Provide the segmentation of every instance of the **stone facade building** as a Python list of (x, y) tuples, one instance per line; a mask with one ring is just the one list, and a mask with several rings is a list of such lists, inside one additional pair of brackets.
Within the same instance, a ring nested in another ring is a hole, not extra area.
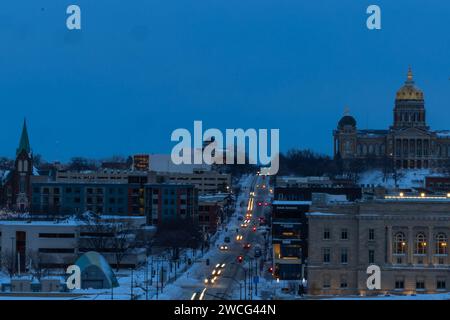
[(397, 91), (393, 113), (393, 124), (388, 130), (358, 130), (356, 120), (346, 112), (339, 122), (336, 130), (333, 131), (334, 141), (334, 157), (340, 156), (344, 161), (350, 159), (365, 159), (370, 158), (391, 160), (396, 168), (411, 169), (431, 168), (438, 169), (449, 166), (450, 160), (450, 130), (432, 131), (427, 124), (424, 94), (415, 84), (412, 72), (410, 68), (405, 84)]
[[(363, 202), (324, 204), (313, 203), (308, 216), (309, 235), (308, 278), (310, 294), (333, 294), (348, 295), (361, 294), (365, 295), (390, 293), (397, 294), (430, 293), (450, 291), (450, 262), (448, 249), (450, 233), (450, 197), (402, 197), (401, 196)], [(381, 268), (381, 289), (372, 291), (367, 289), (367, 267), (374, 264)]]

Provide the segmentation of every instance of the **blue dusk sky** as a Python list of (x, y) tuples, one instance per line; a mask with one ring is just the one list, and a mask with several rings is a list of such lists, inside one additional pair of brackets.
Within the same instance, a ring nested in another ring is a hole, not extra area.
[[(432, 129), (450, 129), (450, 1), (444, 0), (340, 0), (130, 0), (16, 0), (2, 2), (0, 10), (0, 155), (13, 157), (19, 139), (23, 117), (27, 118), (31, 144), (34, 151), (50, 161), (65, 161), (76, 155), (99, 158), (138, 152), (169, 153), (174, 144), (169, 138), (175, 128), (193, 129), (193, 120), (202, 120), (205, 128), (280, 128), (280, 150), (292, 148), (310, 148), (322, 153), (332, 154), (332, 132), (347, 105), (357, 120), (359, 128), (387, 129), (391, 123), (395, 92), (405, 81), (408, 66), (412, 66), (416, 83), (425, 93), (428, 122)], [(366, 8), (371, 4), (380, 5), (382, 12), (382, 31), (371, 31), (366, 28)], [(66, 27), (66, 9), (71, 3), (81, 6), (82, 31), (69, 31)]]

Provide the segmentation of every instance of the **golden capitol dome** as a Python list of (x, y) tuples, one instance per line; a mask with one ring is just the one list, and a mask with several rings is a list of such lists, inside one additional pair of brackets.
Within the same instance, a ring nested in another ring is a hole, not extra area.
[(404, 85), (398, 90), (396, 96), (396, 100), (423, 100), (424, 98), (423, 91), (416, 87), (414, 83), (413, 76), (411, 68), (409, 68), (407, 78)]

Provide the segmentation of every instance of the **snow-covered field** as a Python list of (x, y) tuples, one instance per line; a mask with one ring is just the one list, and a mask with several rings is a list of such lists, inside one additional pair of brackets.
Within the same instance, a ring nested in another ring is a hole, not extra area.
[[(438, 175), (438, 174), (429, 169), (420, 169), (415, 170), (398, 170), (397, 175), (397, 184), (399, 188), (416, 188), (424, 186), (424, 181), (425, 177), (430, 176), (434, 176)], [(387, 188), (396, 188), (394, 176), (389, 175), (385, 178), (381, 170), (368, 170), (370, 171), (363, 172), (360, 176), (358, 183), (362, 185), (366, 185), (383, 186)]]

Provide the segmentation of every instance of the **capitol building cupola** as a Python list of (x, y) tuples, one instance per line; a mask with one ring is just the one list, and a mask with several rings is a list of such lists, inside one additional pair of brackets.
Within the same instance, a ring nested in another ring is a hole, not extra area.
[(399, 129), (399, 128), (416, 127), (426, 127), (426, 121), (424, 103), (424, 96), (423, 91), (418, 88), (415, 84), (411, 68), (408, 69), (407, 79), (402, 87), (397, 91), (396, 95), (394, 113), (394, 128)]

